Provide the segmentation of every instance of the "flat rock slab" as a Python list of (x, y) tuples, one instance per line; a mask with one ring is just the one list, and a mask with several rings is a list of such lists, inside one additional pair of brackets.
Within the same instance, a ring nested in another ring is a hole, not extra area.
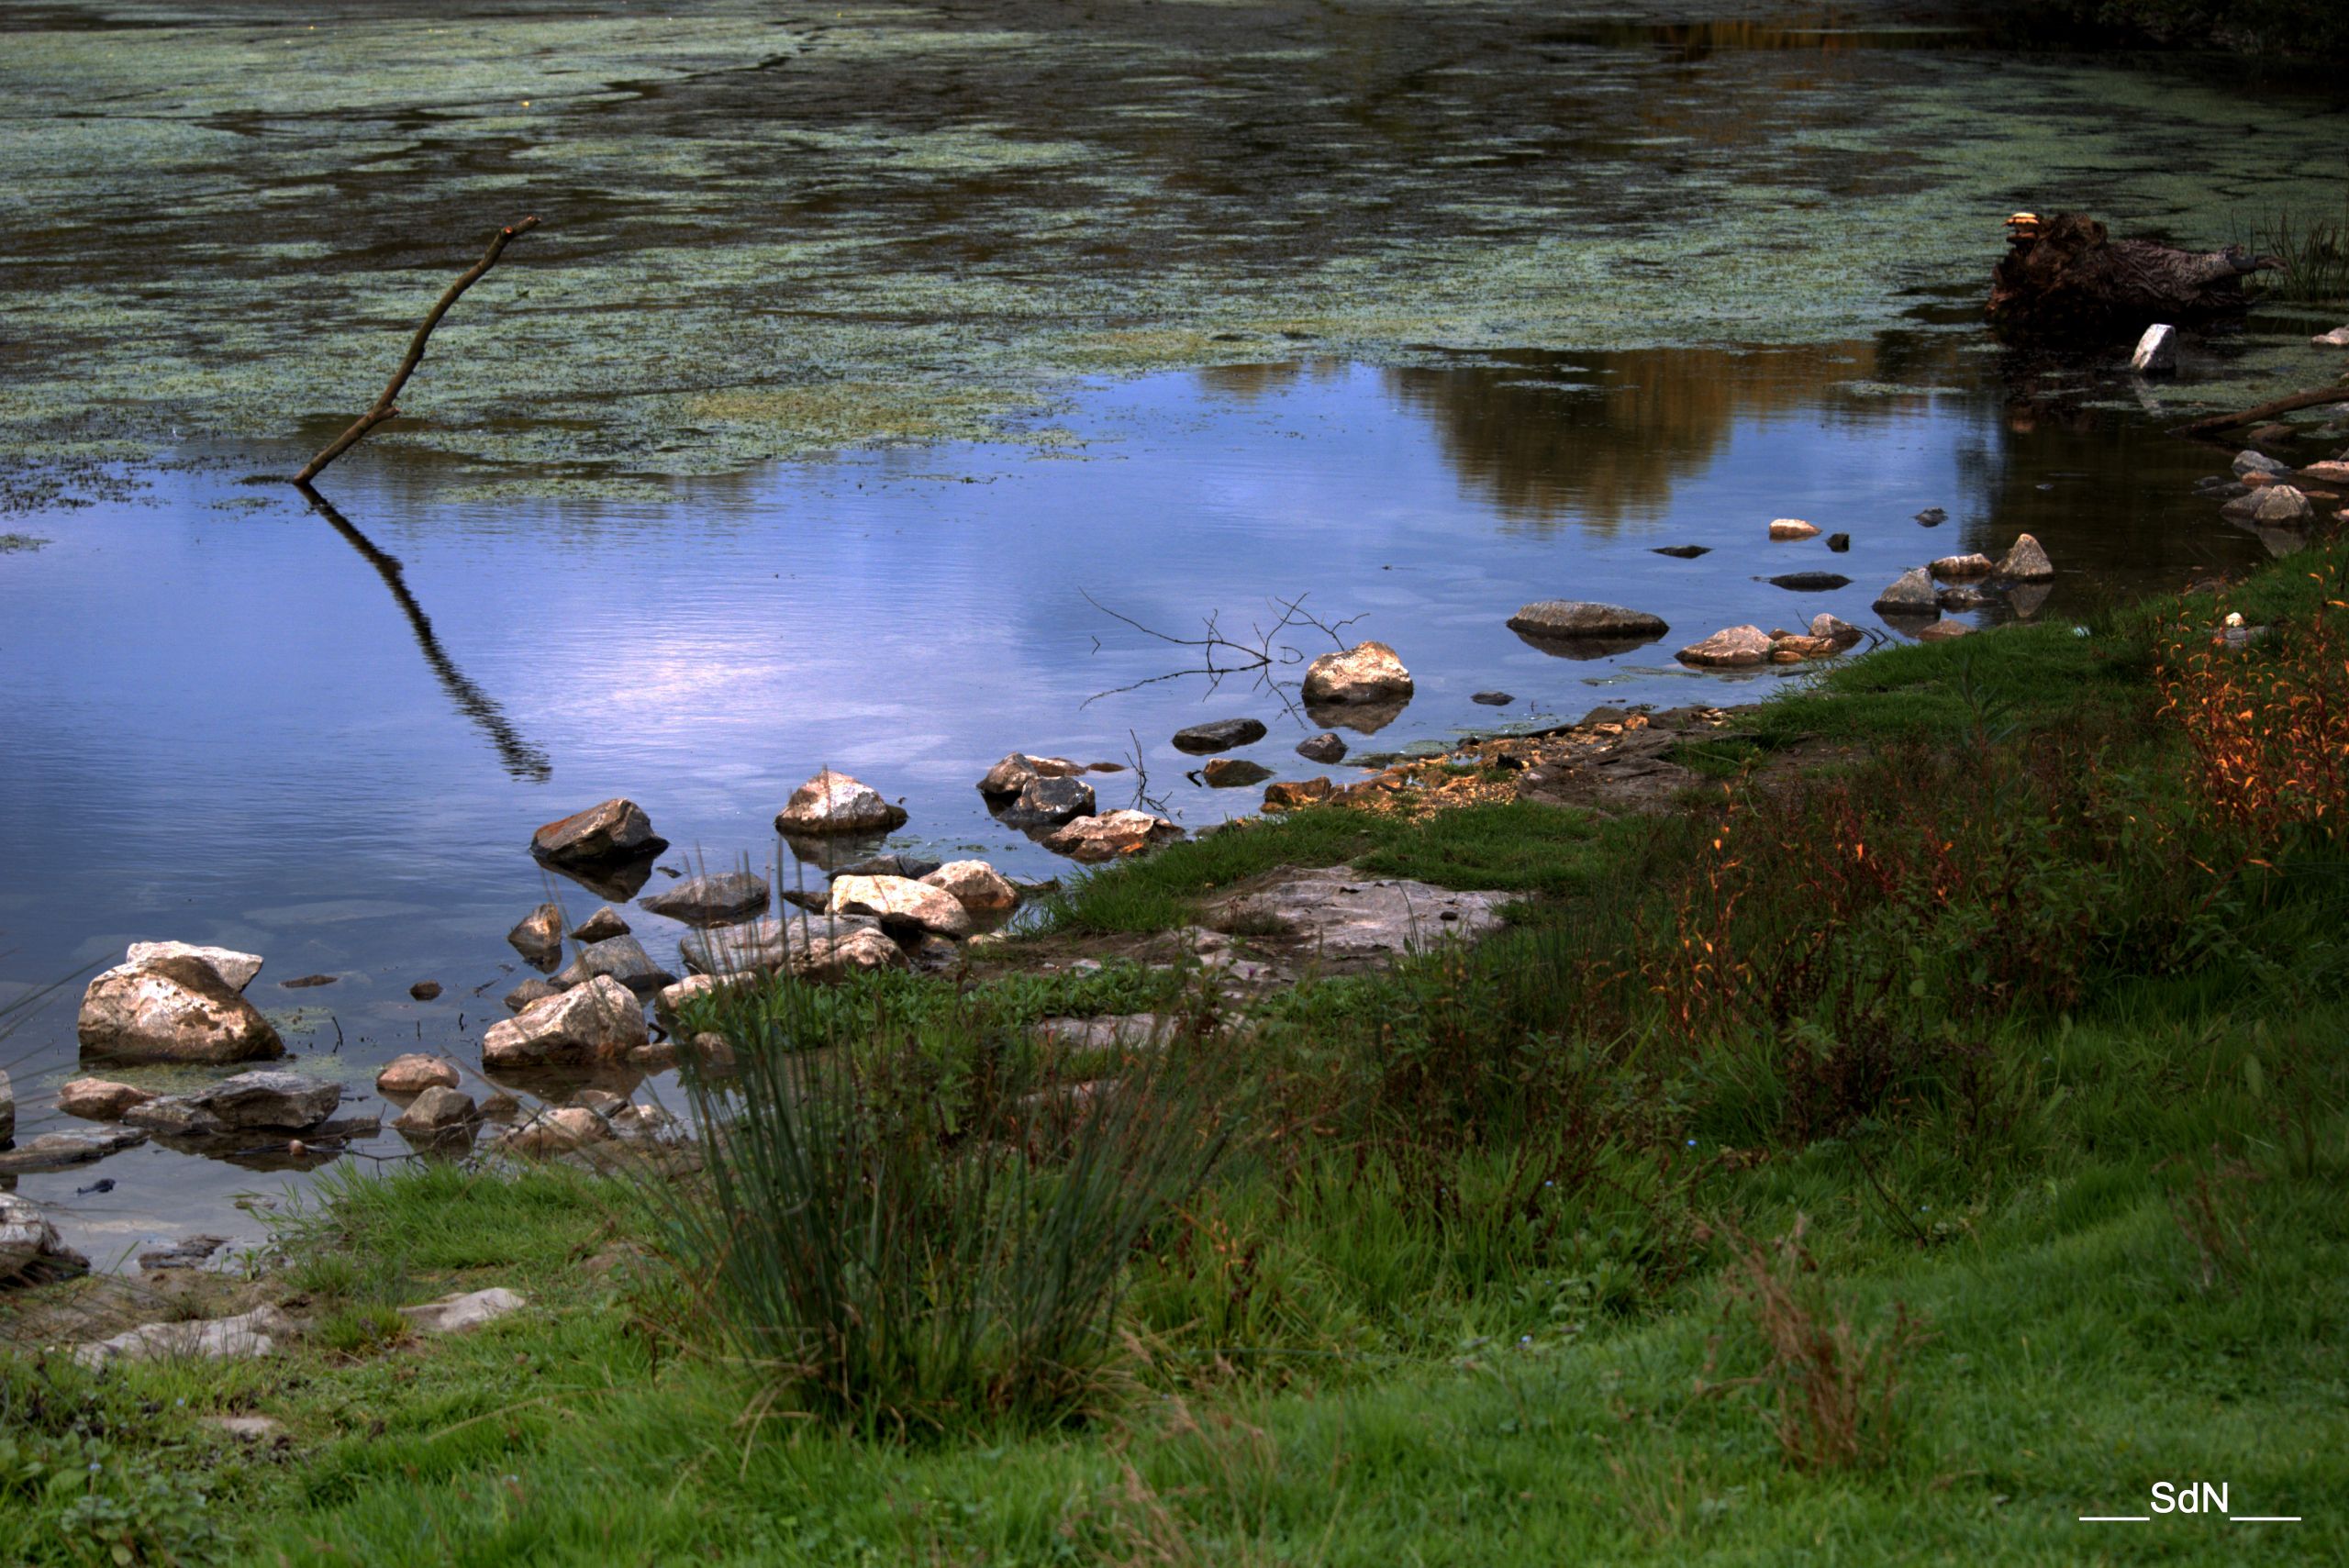
[(1609, 604), (1586, 601), (1549, 600), (1527, 604), (1507, 620), (1508, 628), (1522, 635), (1557, 639), (1589, 638), (1645, 640), (1664, 636), (1670, 628), (1665, 621), (1653, 614)]
[(275, 1306), (264, 1306), (235, 1317), (210, 1320), (149, 1324), (107, 1340), (75, 1347), (72, 1359), (87, 1367), (101, 1368), (117, 1360), (141, 1361), (168, 1358), (250, 1359), (273, 1355), (279, 1340), (296, 1331), (296, 1324)]
[(398, 1311), (417, 1333), (429, 1335), (455, 1333), (471, 1329), (518, 1310), (526, 1305), (526, 1298), (516, 1292), (499, 1286), (473, 1292), (453, 1295), (425, 1303), (399, 1307)]
[(640, 897), (640, 908), (695, 926), (709, 926), (739, 922), (764, 913), (771, 903), (768, 881), (754, 873), (740, 871), (689, 877), (658, 893)]
[(59, 1170), (95, 1161), (147, 1141), (149, 1134), (143, 1129), (117, 1126), (61, 1131), (40, 1135), (0, 1155), (0, 1175)]
[(1675, 733), (1648, 730), (1627, 736), (1612, 747), (1542, 762), (1519, 775), (1518, 798), (1542, 804), (1565, 806), (1613, 814), (1659, 814), (1672, 808), (1681, 793), (1700, 782), (1697, 773), (1664, 756), (1678, 740)]
[(1267, 728), (1261, 721), (1249, 717), (1238, 717), (1192, 726), (1177, 731), (1172, 738), (1172, 743), (1178, 751), (1196, 755), (1211, 754), (1251, 744), (1264, 738)]
[(1407, 879), (1366, 877), (1346, 867), (1277, 873), (1267, 885), (1214, 908), (1206, 923), (1217, 929), (1259, 930), (1269, 923), (1331, 965), (1365, 966), (1386, 962), (1407, 952), (1425, 951), (1445, 940), (1474, 940), (1504, 924), (1497, 911), (1516, 895), (1501, 892), (1453, 891)]
[(1034, 1026), (1033, 1034), (1040, 1043), (1074, 1051), (1146, 1051), (1163, 1048), (1176, 1029), (1175, 1018), (1148, 1012), (1126, 1015), (1046, 1018)]

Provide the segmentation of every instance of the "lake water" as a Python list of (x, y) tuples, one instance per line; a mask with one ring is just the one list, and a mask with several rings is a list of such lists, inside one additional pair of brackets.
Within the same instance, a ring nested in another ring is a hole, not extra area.
[[(505, 945), (510, 925), (551, 891), (525, 850), (537, 824), (617, 794), (640, 801), (674, 846), (663, 863), (790, 863), (770, 824), (793, 787), (828, 764), (904, 800), (895, 845), (1052, 876), (1067, 869), (990, 819), (972, 785), (1009, 750), (1141, 762), (1149, 795), (1192, 829), (1254, 807), (1258, 792), (1207, 790), (1166, 742), (1179, 727), (1252, 715), (1271, 727), (1244, 754), (1289, 777), (1309, 726), (1275, 683), (1172, 675), (1187, 654), (1107, 612), (1178, 635), (1271, 621), (1276, 599), (1395, 645), (1419, 695), (1361, 751), (1557, 719), (1601, 704), (1752, 701), (1785, 677), (1698, 674), (1671, 650), (1728, 625), (1796, 626), (1825, 610), (1884, 629), (1867, 606), (1901, 570), (2040, 538), (2061, 573), (2038, 616), (2241, 568), (2265, 552), (2188, 492), (2226, 457), (2160, 434), (2178, 398), (2226, 391), (2308, 351), (2288, 311), (2189, 346), (2186, 388), (2145, 388), (2099, 361), (2026, 361), (1973, 324), (2009, 183), (2063, 180), (2117, 214), (2204, 228), (2232, 209), (2184, 196), (2178, 159), (2215, 193), (2266, 187), (2320, 164), (2326, 105), (2253, 144), (2223, 133), (2223, 95), (2192, 82), (2174, 88), (2186, 150), (2139, 154), (2067, 96), (2087, 74), (2136, 117), (2157, 101), (2121, 73), (1955, 48), (1948, 35), (1562, 30), (1540, 60), (1492, 53), (1505, 28), (1348, 40), (1291, 17), (1319, 131), (1255, 121), (1270, 210), (1251, 207), (1247, 139), (1216, 90), (1263, 109), (1278, 71), (1252, 52), (1217, 86), (1193, 61), (1179, 91), (1144, 72), (1210, 40), (1147, 34), (1040, 127), (1000, 54), (974, 55), (952, 104), (810, 102), (828, 178), (877, 170), (873, 190), (834, 190), (842, 226), (899, 225), (853, 265), (806, 256), (796, 285), (828, 304), (805, 359), (747, 369), (769, 387), (869, 389), (810, 404), (540, 399), (566, 362), (595, 384), (643, 373), (644, 337), (672, 332), (744, 372), (708, 332), (743, 285), (740, 255), (659, 238), (667, 294), (587, 308), (653, 242), (629, 223), (683, 224), (774, 176), (707, 166), (750, 76), (674, 61), (631, 34), (565, 155), (651, 182), (661, 157), (681, 161), (649, 213), (614, 217), (609, 188), (527, 188), (533, 206), (600, 206), (606, 240), (529, 277), (501, 270), (409, 395), (437, 416), (385, 432), (322, 487), (333, 516), (247, 476), (284, 471), (363, 403), (396, 350), (400, 323), (451, 269), (409, 233), (352, 284), (323, 250), (279, 256), (273, 275), (353, 289), (316, 343), (239, 295), (259, 263), (220, 242), (240, 181), (272, 201), (305, 155), (330, 161), (375, 139), (426, 164), (340, 197), (379, 226), (434, 187), (427, 150), (447, 140), (455, 183), (504, 179), (478, 146), (524, 136), (484, 108), (487, 88), (420, 116), (362, 102), (287, 104), (281, 139), (201, 95), (228, 93), (239, 46), (266, 55), (276, 32), (164, 29), (203, 93), (118, 81), (120, 163), (91, 175), (92, 203), (155, 201), (187, 148), (226, 125), (255, 144), (219, 191), (136, 220), (150, 231), (92, 239), (96, 278), (45, 317), (32, 302), (69, 248), (59, 226), (26, 230), (1, 295), (16, 373), (6, 529), (48, 541), (0, 553), (0, 986), (17, 992), (175, 937), (257, 951), (294, 1067), (341, 1077), (347, 1109), (377, 1109), (373, 1070), (390, 1054), (444, 1050), (471, 1065), (499, 996), (528, 973)], [(904, 124), (1099, 143), (1200, 221), (1328, 213), (1307, 191), (1312, 133), (1364, 150), (1368, 195), (1322, 169), (1352, 216), (1327, 247), (1353, 258), (1341, 286), (1294, 233), (1230, 234), (1220, 255), (1119, 250), (1114, 213), (1036, 229), (1044, 182), (967, 168), (961, 143), (921, 163)], [(208, 1229), (252, 1240), (239, 1195), (300, 1184), (268, 1159), (207, 1160), (155, 1146), (15, 1183), (108, 1265), (146, 1238)], [(58, 170), (77, 135), (32, 104), (24, 57), (135, 77), (100, 28), (39, 32), (0, 71), (0, 161)], [(1904, 103), (1922, 123), (1969, 93), (2006, 90), (2032, 120), (2009, 174), (1951, 163), (1870, 112)], [(1592, 597), (1653, 611), (1672, 624), (1662, 642), (1581, 662), (1551, 656), (1506, 629), (1519, 605)], [(18, 1140), (69, 1124), (49, 1106), (75, 1070), (71, 993), (0, 1046), (19, 1095)], [(1845, 249), (1822, 200), (1919, 225), (1888, 283), (1868, 259), (1892, 256), (1878, 232)], [(1715, 275), (1654, 239), (1658, 202), (1689, 202), (1697, 250), (1743, 246)], [(1220, 112), (1211, 158), (1195, 139), (1158, 146), (1103, 83), (1178, 127)], [(1503, 118), (1534, 150), (1431, 171)], [(351, 48), (389, 55), (420, 21), (383, 6)], [(284, 356), (336, 363), (348, 393), (300, 393)], [(1847, 554), (1765, 531), (1778, 516), (1852, 536)], [(930, 275), (937, 291), (900, 316), (873, 278)], [(656, 959), (674, 962), (681, 927), (630, 909)], [(477, 25), (493, 54), (562, 17)], [(1768, 139), (1784, 224), (1737, 129)], [(907, 205), (993, 190), (999, 205), (924, 209), (918, 244)], [(1399, 247), (1372, 256), (1358, 239), (1388, 202)], [(1815, 595), (1763, 577), (1833, 571), (1851, 586)], [(507, 364), (484, 361), (492, 327), (533, 339)], [(1097, 775), (1104, 806), (1130, 804), (1138, 775)], [(694, 49), (746, 59), (758, 24)], [(1300, 660), (1334, 645), (1310, 628), (1284, 636)], [(1576, 282), (1575, 222), (1603, 265)], [(551, 889), (575, 918), (599, 901), (567, 883)], [(1539, 232), (1542, 270), (1500, 252)], [(18, 186), (20, 218), (63, 186)]]

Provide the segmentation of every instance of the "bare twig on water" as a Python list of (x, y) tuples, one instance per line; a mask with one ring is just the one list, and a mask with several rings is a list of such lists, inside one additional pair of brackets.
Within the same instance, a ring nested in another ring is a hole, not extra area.
[(292, 482), (306, 490), (314, 479), (329, 464), (382, 422), (397, 416), (396, 398), (423, 360), (429, 338), (460, 296), (495, 265), (508, 242), (539, 226), (540, 218), (532, 215), (497, 231), (481, 260), (451, 284), (420, 324), (411, 340), (406, 356), (375, 404), (337, 439), (310, 460)]
[(1168, 815), (1165, 800), (1148, 792), (1149, 780), (1141, 746), (1136, 732), (1129, 728), (1130, 747), (1129, 761), (1136, 775), (1136, 786), (1134, 795), (1134, 809), (1144, 809), (1160, 816)]
[(1302, 663), (1308, 659), (1305, 651), (1281, 639), (1283, 633), (1308, 626), (1328, 635), (1340, 650), (1346, 646), (1340, 631), (1362, 617), (1356, 616), (1328, 623), (1306, 609), (1304, 594), (1288, 600), (1274, 596), (1267, 604), (1280, 614), (1269, 626), (1252, 623), (1245, 638), (1224, 633), (1219, 610), (1202, 617), (1203, 636), (1183, 637), (1164, 631), (1108, 607), (1085, 592), (1086, 602), (1106, 615), (1164, 643), (1197, 651), (1198, 663), (1094, 694), (1081, 706), (1106, 697), (1174, 680), (1203, 676), (1211, 694), (1229, 677), (1244, 674), (1254, 675), (1254, 687), (1270, 693), (1293, 717), (1297, 712), (1286, 687), (1275, 676), (1279, 669)]

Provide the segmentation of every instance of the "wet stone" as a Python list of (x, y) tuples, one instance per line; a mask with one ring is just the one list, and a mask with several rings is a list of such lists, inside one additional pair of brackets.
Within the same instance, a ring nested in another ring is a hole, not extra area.
[(1175, 749), (1187, 754), (1205, 755), (1228, 751), (1261, 740), (1267, 733), (1265, 726), (1254, 718), (1238, 717), (1192, 726), (1177, 731), (1171, 739)]
[(1216, 788), (1250, 787), (1273, 776), (1273, 770), (1250, 760), (1219, 757), (1206, 762), (1202, 775), (1208, 786)]
[(1851, 579), (1839, 573), (1818, 572), (1802, 572), (1772, 576), (1766, 580), (1771, 585), (1786, 590), (1800, 592), (1819, 592), (1834, 590), (1849, 585)]
[(417, 982), (408, 988), (411, 999), (427, 1002), (438, 999), (442, 993), (442, 987), (438, 982), (427, 980)]
[(1348, 748), (1344, 740), (1333, 732), (1325, 731), (1298, 743), (1295, 749), (1297, 754), (1309, 761), (1328, 765), (1340, 762), (1346, 756)]
[(595, 943), (630, 934), (631, 928), (611, 905), (603, 905), (569, 932), (573, 940), (584, 943)]
[(834, 880), (846, 875), (878, 876), (896, 876), (918, 880), (940, 869), (941, 862), (929, 857), (902, 852), (892, 852), (864, 858), (842, 866), (829, 874)]
[(696, 927), (732, 923), (764, 913), (771, 902), (771, 890), (766, 879), (745, 870), (686, 878), (658, 893), (640, 897), (639, 906), (658, 915)]
[(1547, 600), (1524, 605), (1506, 621), (1509, 629), (1524, 636), (1562, 640), (1586, 638), (1606, 639), (1646, 639), (1662, 637), (1671, 629), (1666, 622), (1653, 614), (1609, 604), (1587, 601)]
[(1470, 701), (1477, 705), (1494, 706), (1507, 706), (1516, 700), (1512, 694), (1501, 691), (1484, 691), (1471, 695)]
[(555, 978), (557, 984), (572, 988), (597, 976), (609, 977), (640, 995), (649, 995), (678, 978), (653, 962), (635, 936), (622, 936), (586, 945)]
[(1654, 548), (1651, 552), (1676, 559), (1688, 560), (1696, 559), (1710, 552), (1710, 548), (1699, 545), (1678, 545)]
[(522, 982), (502, 997), (503, 1005), (511, 1012), (518, 1013), (532, 1004), (551, 995), (559, 995), (566, 987), (553, 984), (547, 980), (534, 977)]
[(1091, 785), (1079, 777), (1040, 777), (1027, 784), (1010, 804), (997, 810), (998, 818), (1008, 826), (1026, 828), (1055, 826), (1091, 814), (1096, 808), (1096, 797)]
[(634, 802), (618, 797), (541, 826), (532, 834), (532, 853), (556, 865), (593, 866), (610, 862), (655, 855), (668, 844), (654, 832), (645, 813)]
[(562, 911), (556, 904), (547, 903), (540, 906), (510, 929), (507, 940), (526, 961), (543, 970), (553, 969), (561, 961), (562, 931)]

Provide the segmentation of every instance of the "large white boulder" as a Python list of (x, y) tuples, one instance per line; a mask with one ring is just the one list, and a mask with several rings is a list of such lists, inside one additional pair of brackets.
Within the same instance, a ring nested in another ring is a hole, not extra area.
[(620, 1059), (651, 1038), (640, 1004), (626, 986), (606, 975), (596, 975), (575, 988), (533, 1004), (518, 1015), (493, 1025), (483, 1037), (483, 1058), (486, 1067), (505, 1068), (577, 1064)]

